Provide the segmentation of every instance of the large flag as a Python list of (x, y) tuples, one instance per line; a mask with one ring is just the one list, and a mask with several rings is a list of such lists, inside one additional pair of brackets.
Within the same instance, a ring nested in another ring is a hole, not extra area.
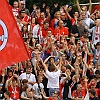
[(8, 0), (0, 0), (0, 69), (1, 69), (14, 63), (15, 63), (28, 59), (28, 54), (23, 41), (21, 35), (20, 31), (19, 30), (13, 15), (10, 8), (9, 9), (9, 5), (7, 1)]

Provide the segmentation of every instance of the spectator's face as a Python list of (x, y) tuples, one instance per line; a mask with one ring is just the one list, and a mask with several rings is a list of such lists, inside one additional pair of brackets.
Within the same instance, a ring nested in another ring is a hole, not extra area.
[(38, 81), (40, 82), (44, 81), (43, 80), (42, 76), (38, 78)]
[(27, 35), (29, 36), (27, 37), (32, 38), (33, 34), (31, 33)]
[(15, 80), (13, 81), (12, 82), (12, 86), (15, 87), (16, 87), (17, 83)]
[(35, 18), (32, 18), (32, 24), (35, 24)]
[(77, 90), (80, 91), (82, 90), (82, 85), (80, 83), (77, 87)]
[(8, 76), (12, 76), (13, 74), (13, 72), (9, 72), (8, 75)]
[(79, 13), (77, 12), (75, 12), (74, 15), (75, 16), (78, 18), (79, 17)]
[(44, 29), (48, 29), (49, 25), (49, 23), (45, 23), (44, 25)]
[(60, 13), (58, 11), (56, 14), (56, 18), (60, 18)]
[(64, 25), (63, 21), (59, 21), (59, 27), (63, 27)]
[(99, 66), (98, 64), (97, 69), (100, 70), (100, 65)]
[(24, 17), (25, 13), (26, 12), (21, 12), (21, 17)]
[(45, 18), (45, 14), (43, 13), (40, 14), (41, 19), (44, 19)]
[(9, 97), (5, 92), (4, 95), (5, 99), (7, 99)]
[(2, 88), (2, 86), (0, 86), (0, 91)]
[(98, 20), (95, 21), (96, 26), (99, 26), (100, 25), (100, 21)]
[(97, 76), (95, 77), (99, 79), (100, 78), (100, 74), (94, 74)]
[(72, 6), (69, 6), (68, 9), (70, 12), (72, 10)]
[(77, 22), (79, 23), (77, 24), (82, 25), (83, 21), (81, 20)]
[(21, 8), (24, 8), (24, 4), (21, 4)]
[(31, 73), (31, 68), (26, 68), (26, 73), (29, 74)]
[(65, 73), (66, 69), (65, 65), (64, 67), (63, 65), (61, 68), (62, 73)]
[(97, 45), (97, 50), (100, 50), (100, 45)]
[(18, 2), (15, 1), (13, 5), (14, 8), (18, 8)]
[(65, 13), (62, 13), (61, 16), (62, 20), (66, 18), (66, 17)]
[(97, 11), (96, 13), (96, 17), (100, 17), (100, 11)]
[(50, 12), (50, 8), (46, 8), (46, 12)]
[(26, 90), (27, 93), (29, 93), (31, 89), (29, 86)]
[(58, 94), (53, 94), (53, 96), (54, 100), (58, 100)]
[(52, 34), (52, 32), (50, 31), (48, 31), (48, 36), (49, 38)]
[(16, 65), (12, 65), (11, 68), (12, 70), (16, 70)]
[(28, 66), (32, 66), (31, 62), (29, 60), (28, 62)]
[(93, 96), (90, 92), (89, 94), (89, 98), (91, 98)]
[(72, 81), (76, 81), (76, 79), (74, 75), (72, 78)]
[(84, 13), (80, 14), (82, 15), (82, 19), (85, 19), (86, 18), (86, 14)]
[(33, 5), (33, 9), (36, 10), (37, 6), (35, 5)]
[(64, 11), (63, 7), (60, 7), (60, 13), (63, 13)]
[(24, 32), (27, 31), (27, 26), (23, 26), (23, 30)]

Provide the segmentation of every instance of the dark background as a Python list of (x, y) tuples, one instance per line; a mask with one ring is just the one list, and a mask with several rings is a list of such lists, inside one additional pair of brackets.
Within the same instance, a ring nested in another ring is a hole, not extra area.
[[(44, 3), (45, 2), (49, 7), (50, 5), (52, 11), (53, 5), (56, 1), (59, 5), (60, 6), (68, 4), (73, 4), (74, 5), (77, 3), (75, 1), (77, 0), (26, 0), (26, 8), (28, 8), (31, 13), (32, 11), (32, 5), (35, 4), (39, 6), (40, 8), (43, 2)], [(85, 3), (89, 3), (89, 0), (79, 0), (79, 2), (84, 4)], [(9, 0), (10, 4), (13, 5), (13, 2), (18, 0)], [(100, 1), (98, 0), (92, 0), (93, 3), (96, 2)], [(73, 6), (74, 10), (77, 10), (77, 7), (75, 6)], [(93, 6), (94, 6), (94, 5), (93, 4)]]

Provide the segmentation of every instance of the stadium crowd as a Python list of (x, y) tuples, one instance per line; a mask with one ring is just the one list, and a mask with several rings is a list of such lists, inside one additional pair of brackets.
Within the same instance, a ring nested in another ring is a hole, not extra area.
[(96, 5), (93, 9), (91, 0), (89, 0), (89, 7), (85, 6), (80, 6), (78, 0), (76, 2), (78, 10), (74, 11), (72, 5), (64, 5), (59, 8), (58, 3), (55, 3), (52, 9), (45, 3), (42, 4), (42, 8), (34, 4), (33, 5), (33, 11), (30, 13), (28, 9), (25, 6), (25, 2), (19, 0), (14, 2), (12, 7), (9, 3), (9, 9), (13, 14), (15, 18), (17, 24), (21, 33), (27, 50), (29, 55), (29, 59), (21, 62), (15, 63), (12, 65), (10, 65), (5, 68), (1, 70), (0, 79), (0, 100), (57, 100), (100, 100), (100, 5)]

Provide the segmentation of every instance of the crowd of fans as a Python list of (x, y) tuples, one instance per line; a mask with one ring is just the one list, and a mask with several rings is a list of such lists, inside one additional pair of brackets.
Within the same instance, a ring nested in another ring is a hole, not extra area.
[(80, 7), (78, 0), (76, 2), (78, 10), (74, 11), (72, 5), (64, 5), (59, 8), (58, 3), (55, 3), (52, 9), (45, 3), (42, 4), (42, 8), (34, 4), (33, 5), (33, 10), (31, 14), (27, 8), (26, 10), (24, 1), (17, 0), (13, 4), (13, 8), (9, 3), (9, 9), (13, 14), (15, 18), (17, 24), (21, 33), (27, 50), (29, 55), (29, 59), (6, 67), (6, 68), (2, 69), (0, 76), (0, 100), (57, 100), (100, 100), (100, 5), (96, 5), (93, 9), (91, 0), (89, 0), (89, 7), (85, 6)]

